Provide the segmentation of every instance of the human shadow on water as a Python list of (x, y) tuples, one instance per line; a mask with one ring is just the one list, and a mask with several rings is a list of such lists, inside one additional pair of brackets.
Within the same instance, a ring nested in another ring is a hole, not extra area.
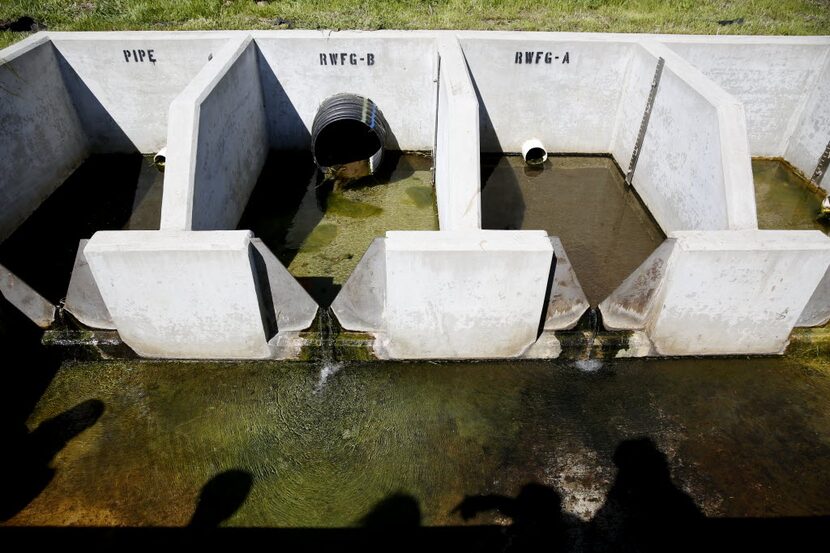
[(466, 522), (481, 513), (495, 510), (513, 520), (506, 533), (506, 551), (571, 551), (576, 549), (579, 541), (579, 520), (562, 510), (561, 495), (551, 487), (536, 483), (529, 483), (522, 487), (518, 495), (514, 498), (501, 495), (486, 495), (466, 496), (454, 509)]
[(694, 542), (701, 538), (704, 516), (691, 497), (676, 487), (672, 482), (667, 458), (649, 438), (637, 438), (620, 442), (612, 459), (618, 470), (616, 478), (607, 495), (605, 502), (588, 525), (585, 532), (586, 551), (672, 551), (697, 549)]
[(5, 452), (2, 456), (2, 466), (0, 472), (4, 481), (3, 492), (0, 496), (0, 520), (7, 520), (18, 513), (43, 491), (52, 479), (55, 472), (49, 465), (56, 454), (61, 451), (68, 442), (97, 421), (104, 411), (104, 405), (100, 400), (92, 399), (80, 403), (58, 415), (43, 422), (33, 432), (25, 433), (25, 429), (6, 443)]
[(378, 502), (369, 513), (360, 520), (361, 526), (380, 530), (388, 529), (415, 528), (421, 526), (421, 511), (418, 501), (410, 495), (398, 492)]
[(245, 502), (253, 485), (253, 476), (246, 471), (233, 469), (217, 474), (203, 486), (199, 496), (196, 508), (189, 523), (189, 527), (202, 529), (219, 527), (221, 523), (229, 519)]

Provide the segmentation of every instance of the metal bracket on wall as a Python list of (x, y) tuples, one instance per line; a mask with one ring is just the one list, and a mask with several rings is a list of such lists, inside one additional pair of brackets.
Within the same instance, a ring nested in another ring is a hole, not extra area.
[(817, 186), (819, 186), (830, 164), (830, 143), (829, 141), (822, 155), (819, 160), (814, 172), (811, 178), (811, 182)]
[(651, 86), (645, 109), (641, 123), (625, 180), (627, 186), (631, 186), (633, 176), (641, 150), (644, 138), (646, 133), (657, 91), (661, 78), (665, 61), (661, 56), (658, 60)]

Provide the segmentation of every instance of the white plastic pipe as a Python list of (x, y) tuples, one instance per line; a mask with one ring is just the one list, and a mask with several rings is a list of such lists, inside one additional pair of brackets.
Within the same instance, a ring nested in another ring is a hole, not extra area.
[(166, 161), (166, 146), (164, 146), (154, 155), (153, 160), (156, 167), (160, 170), (164, 170), (165, 165)]
[(528, 139), (522, 145), (522, 156), (527, 165), (541, 165), (547, 160), (548, 154), (542, 142), (537, 139)]

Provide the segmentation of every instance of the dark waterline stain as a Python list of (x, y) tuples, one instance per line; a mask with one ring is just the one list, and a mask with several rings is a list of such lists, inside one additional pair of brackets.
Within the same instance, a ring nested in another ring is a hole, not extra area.
[(551, 157), (540, 166), (526, 167), (521, 156), (482, 155), (482, 226), (488, 229), (540, 229), (560, 238), (589, 302), (594, 306), (603, 300), (653, 252), (666, 237), (633, 191), (625, 187), (623, 176), (611, 158), (587, 156)]

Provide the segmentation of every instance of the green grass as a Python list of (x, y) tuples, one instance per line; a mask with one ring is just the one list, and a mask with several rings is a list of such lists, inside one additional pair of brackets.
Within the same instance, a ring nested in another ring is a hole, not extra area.
[[(289, 20), (295, 29), (463, 29), (654, 33), (818, 35), (830, 34), (830, 0), (604, 0), (437, 0), (368, 2), (357, 0), (296, 0), (261, 2), (250, 0), (110, 0), (84, 1), (51, 0), (1, 0), (0, 5), (0, 21), (28, 15), (47, 25), (49, 29), (70, 31), (93, 30), (184, 30), (211, 29), (280, 29), (277, 18)], [(25, 37), (25, 33), (0, 32), (0, 48)], [(744, 24), (721, 26), (716, 21), (744, 17)]]

